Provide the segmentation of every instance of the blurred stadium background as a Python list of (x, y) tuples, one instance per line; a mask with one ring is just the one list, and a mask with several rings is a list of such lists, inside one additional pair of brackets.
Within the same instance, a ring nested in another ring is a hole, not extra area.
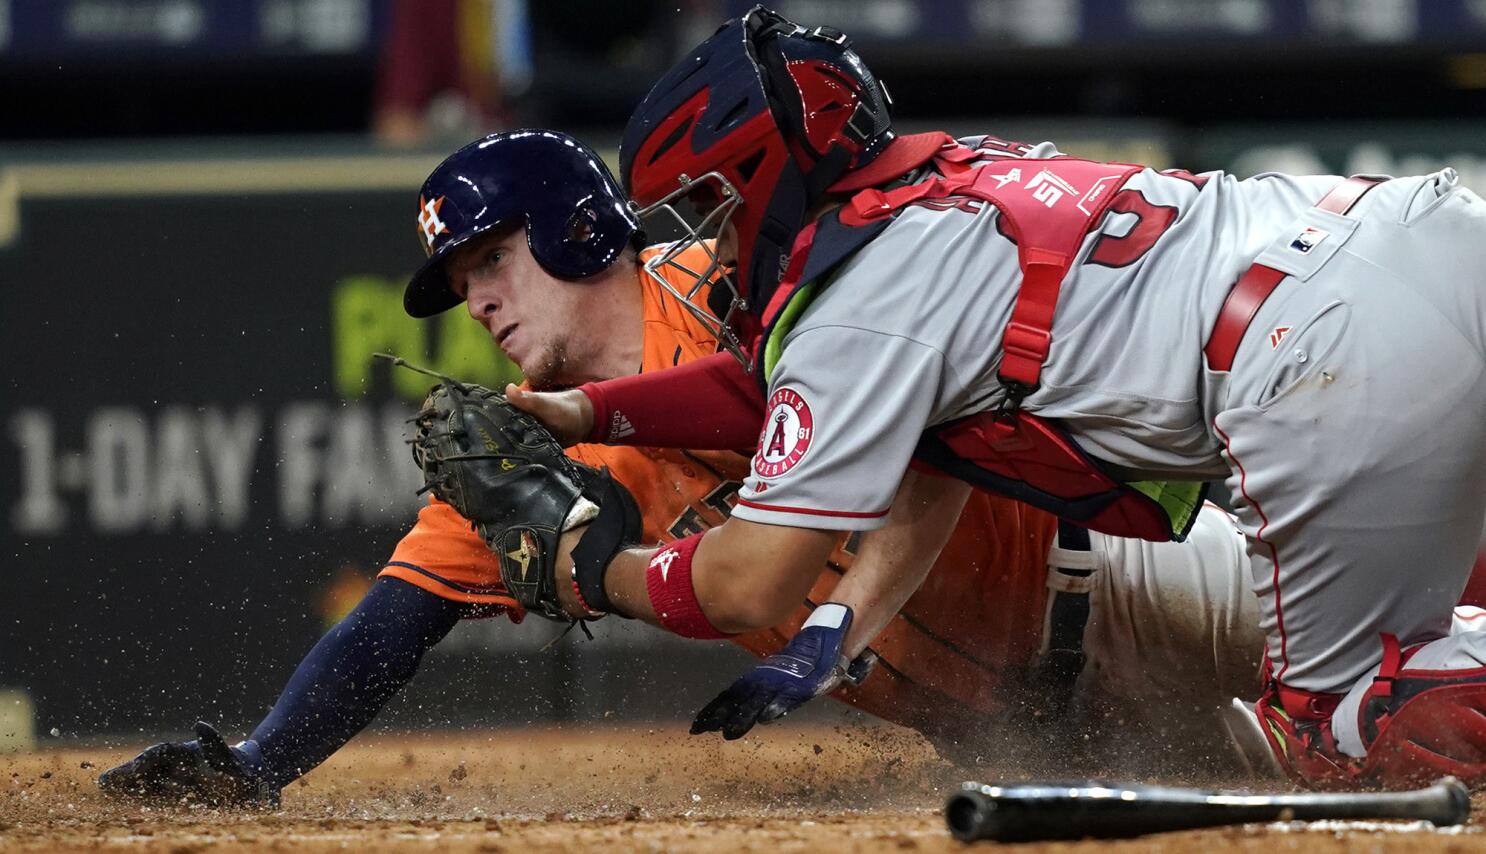
[[(5, 526), (0, 602), (0, 745), (181, 731), (198, 716), (239, 732), (254, 724), (311, 643), (356, 601), (413, 517), (416, 474), (402, 444), (403, 423), (426, 384), (372, 363), (369, 353), (386, 349), (484, 383), (515, 375), (462, 312), (415, 322), (400, 311), (401, 284), (421, 258), (413, 234), (417, 184), (446, 152), (486, 131), (536, 124), (572, 131), (612, 155), (626, 115), (653, 79), (684, 50), (751, 3), (714, 0), (0, 0), (0, 428), (0, 523)], [(1056, 140), (1074, 154), (1207, 170), (1410, 174), (1452, 164), (1478, 192), (1486, 192), (1486, 0), (776, 0), (792, 19), (842, 28), (895, 94), (900, 127)], [(439, 648), (377, 726), (418, 727), (686, 716), (732, 676), (745, 658), (730, 646), (687, 644), (607, 620), (596, 644), (572, 634), (543, 651), (558, 627), (496, 620), (465, 624)]]

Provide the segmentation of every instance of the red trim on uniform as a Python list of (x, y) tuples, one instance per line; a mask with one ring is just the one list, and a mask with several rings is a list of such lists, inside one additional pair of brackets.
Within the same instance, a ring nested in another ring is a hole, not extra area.
[(764, 416), (761, 394), (756, 382), (730, 353), (721, 352), (670, 368), (586, 384), (578, 387), (593, 403), (594, 425), (588, 440), (598, 443), (707, 450), (753, 450), (757, 444)]
[(727, 639), (734, 635), (719, 631), (706, 617), (696, 597), (692, 579), (692, 564), (694, 555), (705, 532), (700, 532), (672, 542), (658, 549), (652, 556), (646, 570), (646, 587), (650, 602), (662, 627), (680, 636), (695, 639)]
[[(1486, 611), (1463, 616), (1458, 611), (1453, 615), (1453, 619), (1458, 619), (1468, 624), (1472, 624), (1486, 620)], [(1462, 602), (1462, 606), (1473, 608), (1480, 612), (1481, 610), (1479, 606)]]
[(1269, 525), (1269, 521), (1260, 504), (1249, 495), (1246, 488), (1247, 473), (1241, 462), (1232, 451), (1230, 438), (1214, 421), (1213, 428), (1223, 439), (1225, 450), (1239, 471), (1240, 477), (1240, 492), (1254, 508), (1262, 523), (1254, 538), (1269, 548), (1274, 569), (1273, 574), (1274, 597), (1278, 632), (1280, 636), (1282, 664), (1279, 671), (1274, 674), (1274, 680), (1278, 683), (1289, 666), (1286, 634), (1284, 625), (1279, 578), (1280, 574), (1280, 563), (1275, 545), (1264, 539), (1264, 533)]
[(824, 516), (850, 518), (877, 518), (885, 516), (889, 512), (886, 508), (882, 511), (872, 512), (837, 511), (784, 506), (780, 505), (770, 505), (739, 498), (735, 504), (762, 510)]

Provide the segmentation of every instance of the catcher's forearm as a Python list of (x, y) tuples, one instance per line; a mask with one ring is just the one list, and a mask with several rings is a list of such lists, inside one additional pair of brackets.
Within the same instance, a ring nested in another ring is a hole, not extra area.
[[(769, 627), (784, 619), (804, 599), (836, 542), (837, 532), (758, 524), (732, 518), (703, 535), (689, 563), (692, 594), (704, 617), (717, 631), (730, 634)], [(608, 564), (603, 582), (610, 604), (617, 612), (669, 629), (658, 615), (651, 597), (650, 574), (664, 571), (652, 565), (652, 557), (669, 547), (620, 550)], [(565, 557), (577, 540), (577, 530), (564, 535), (560, 550)], [(568, 589), (563, 600), (565, 608), (581, 607)], [(680, 567), (669, 564), (664, 570), (673, 580)], [(558, 573), (565, 573), (569, 564), (559, 564)]]
[[(651, 558), (657, 550), (653, 548), (630, 548), (616, 553), (605, 571), (604, 590), (615, 613), (655, 625), (661, 625), (646, 591), (644, 574)], [(559, 543), (560, 558), (556, 570), (559, 579), (568, 577), (572, 570), (571, 552), (586, 530), (586, 526), (564, 533)], [(572, 584), (558, 583), (559, 600), (568, 614), (576, 618), (585, 616), (587, 611)]]
[(583, 441), (617, 444), (709, 450), (754, 449), (764, 419), (763, 400), (756, 381), (730, 354), (720, 353), (663, 370), (585, 384), (578, 389), (588, 397), (590, 432)]
[(625, 615), (659, 626), (659, 619), (647, 593), (644, 576), (650, 560), (657, 549), (636, 548), (620, 551), (611, 562), (605, 578), (605, 588), (616, 608)]
[[(618, 551), (609, 563), (603, 579), (604, 590), (614, 613), (659, 626), (658, 619), (647, 595), (644, 580), (644, 572), (657, 548), (631, 548)], [(587, 529), (587, 525), (565, 532), (559, 541), (559, 557), (556, 567), (558, 598), (565, 611), (574, 618), (581, 618), (587, 615), (593, 603), (580, 602), (574, 584), (561, 582), (572, 575), (573, 562), (571, 553)], [(637, 575), (639, 579), (638, 589), (631, 581)]]
[(860, 655), (901, 609), (925, 579), (955, 527), (970, 491), (968, 483), (936, 477), (909, 470), (902, 481), (884, 527), (866, 534), (852, 564), (832, 593), (831, 600), (851, 607), (855, 615), (842, 652), (850, 659)]

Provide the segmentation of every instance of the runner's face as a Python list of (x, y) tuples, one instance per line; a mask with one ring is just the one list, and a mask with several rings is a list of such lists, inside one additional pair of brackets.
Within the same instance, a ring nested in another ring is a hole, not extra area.
[(737, 233), (734, 225), (730, 220), (722, 229), (718, 237), (717, 252), (720, 262), (728, 268), (737, 268), (737, 250), (738, 242)]
[[(702, 223), (718, 206), (723, 199), (711, 184), (701, 184), (686, 197), (686, 203), (690, 208), (696, 222)], [(738, 234), (730, 216), (716, 233), (716, 251), (721, 262), (726, 267), (735, 268), (737, 263)]]
[(451, 290), (465, 299), (468, 313), (488, 331), (493, 341), (522, 371), (531, 387), (539, 389), (563, 384), (565, 377), (583, 372), (583, 366), (572, 363), (573, 331), (584, 326), (586, 298), (592, 299), (588, 284), (555, 278), (537, 263), (528, 246), (524, 227), (478, 236), (452, 254), (444, 266)]

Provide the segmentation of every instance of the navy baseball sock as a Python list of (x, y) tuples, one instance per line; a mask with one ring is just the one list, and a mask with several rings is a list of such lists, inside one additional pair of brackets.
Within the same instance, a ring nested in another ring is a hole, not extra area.
[(466, 607), (394, 578), (381, 578), (346, 618), (325, 634), (301, 662), (274, 705), (248, 739), (232, 748), (247, 767), (276, 787), (281, 787), (320, 764), (372, 721), (389, 699), (414, 675), (424, 652), (442, 640), (460, 619)]

